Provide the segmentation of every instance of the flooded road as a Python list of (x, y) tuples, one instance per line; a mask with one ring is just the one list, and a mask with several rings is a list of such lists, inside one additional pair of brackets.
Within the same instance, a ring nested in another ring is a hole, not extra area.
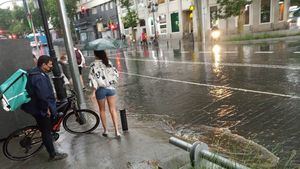
[(287, 43), (283, 42), (275, 44), (243, 45), (232, 45), (192, 47), (188, 45), (175, 46), (167, 48), (166, 44), (161, 44), (160, 49), (146, 48), (129, 49), (123, 53), (111, 53), (109, 56), (120, 72), (120, 81), (118, 91), (118, 96), (121, 107), (135, 113), (144, 114), (166, 115), (175, 120), (177, 126), (183, 125), (187, 126), (204, 125), (229, 129), (234, 133), (257, 142), (272, 151), (277, 147), (282, 150), (278, 156), (282, 158), (288, 158), (293, 150), (297, 151), (295, 163), (300, 163), (300, 93), (300, 42)]

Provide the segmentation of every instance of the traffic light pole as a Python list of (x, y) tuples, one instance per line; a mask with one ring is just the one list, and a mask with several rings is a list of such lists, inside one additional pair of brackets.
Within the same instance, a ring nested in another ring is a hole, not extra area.
[(156, 27), (155, 13), (157, 10), (157, 8), (158, 4), (153, 2), (150, 2), (150, 5), (148, 7), (152, 13), (153, 17), (154, 31), (154, 39), (153, 44), (154, 46), (158, 46), (157, 36)]
[(51, 34), (50, 33), (46, 16), (43, 0), (38, 0), (38, 3), (40, 11), (42, 18), (43, 25), (46, 37), (47, 37), (47, 42), (49, 50), (50, 57), (52, 58), (53, 64), (53, 76), (54, 74), (53, 81), (56, 92), (57, 98), (58, 100), (62, 100), (66, 99), (67, 96), (66, 91), (64, 85), (64, 81), (59, 68), (56, 55), (55, 52), (52, 42)]
[(65, 3), (64, 4), (64, 0), (57, 0), (58, 8), (60, 10), (58, 10), (62, 26), (64, 33), (64, 41), (68, 58), (70, 64), (70, 68), (73, 81), (74, 88), (76, 92), (77, 96), (77, 100), (78, 104), (81, 109), (85, 109), (87, 106), (85, 101), (81, 82), (79, 76), (79, 71), (76, 59), (75, 51), (74, 50), (72, 37), (70, 29), (70, 24), (68, 20)]
[(115, 1), (116, 15), (118, 24), (117, 27), (118, 31), (118, 35), (120, 39), (122, 38), (121, 35), (120, 22), (118, 12), (117, 0), (115, 0)]

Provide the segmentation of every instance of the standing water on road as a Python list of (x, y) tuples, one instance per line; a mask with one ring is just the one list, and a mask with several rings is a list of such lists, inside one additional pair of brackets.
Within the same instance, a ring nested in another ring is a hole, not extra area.
[(275, 44), (249, 45), (226, 45), (216, 47), (193, 47), (183, 45), (178, 49), (163, 46), (159, 49), (149, 48), (128, 49), (122, 53), (111, 53), (110, 57), (120, 72), (120, 82), (118, 90), (119, 104), (131, 112), (146, 115), (152, 114), (168, 116), (174, 120), (177, 126), (182, 126), (186, 128), (203, 125), (228, 129), (233, 133), (252, 140), (265, 147), (271, 152), (278, 147), (283, 150), (279, 152), (279, 158), (287, 160), (295, 149), (298, 153), (294, 159), (294, 164), (300, 164), (300, 129), (300, 76), (300, 58), (296, 51), (300, 49), (299, 44), (279, 43)]

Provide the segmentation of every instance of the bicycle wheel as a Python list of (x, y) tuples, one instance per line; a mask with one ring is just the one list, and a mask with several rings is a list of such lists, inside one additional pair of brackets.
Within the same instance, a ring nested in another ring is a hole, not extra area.
[[(98, 115), (94, 111), (86, 109), (81, 109), (72, 112), (66, 115), (63, 120), (63, 125), (66, 131), (77, 134), (80, 133), (87, 133), (91, 132), (97, 128), (99, 124), (100, 120)], [(81, 117), (85, 117), (83, 121)]]
[(3, 145), (3, 152), (6, 157), (12, 160), (21, 161), (21, 160), (25, 160), (31, 157), (39, 151), (43, 146), (42, 140), (41, 133), (38, 127), (36, 126), (28, 126), (21, 129), (17, 130), (8, 136)]

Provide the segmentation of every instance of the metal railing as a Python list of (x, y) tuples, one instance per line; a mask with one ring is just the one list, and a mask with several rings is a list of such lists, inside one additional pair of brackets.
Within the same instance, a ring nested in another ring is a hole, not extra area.
[(224, 168), (229, 169), (251, 169), (234, 161), (225, 158), (209, 151), (208, 148), (207, 144), (206, 144), (202, 142), (196, 142), (192, 144), (188, 143), (184, 141), (174, 137), (170, 137), (169, 142), (170, 143), (186, 151), (190, 152), (190, 155), (191, 165), (196, 168), (205, 168), (205, 167), (214, 165), (216, 166), (211, 168), (217, 168), (216, 164), (217, 165)]

